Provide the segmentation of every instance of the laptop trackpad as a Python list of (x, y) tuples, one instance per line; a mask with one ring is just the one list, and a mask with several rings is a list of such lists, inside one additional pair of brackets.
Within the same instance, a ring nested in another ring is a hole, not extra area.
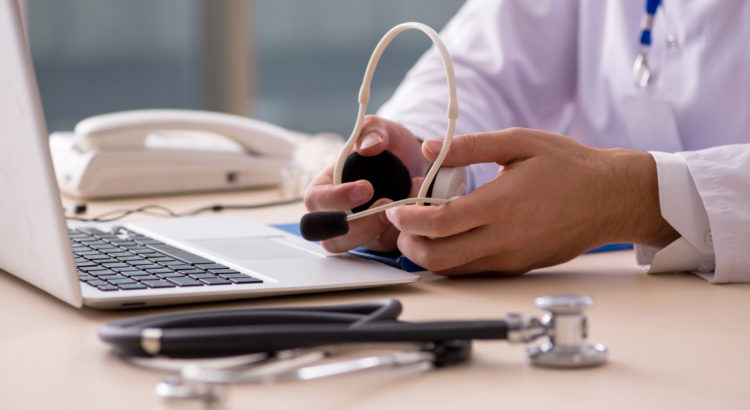
[(282, 237), (234, 237), (230, 238), (219, 238), (188, 240), (190, 243), (205, 249), (215, 254), (223, 256), (230, 259), (242, 261), (247, 260), (282, 259), (291, 258), (298, 258), (303, 256), (314, 257), (313, 255), (301, 250), (273, 240), (273, 239)]

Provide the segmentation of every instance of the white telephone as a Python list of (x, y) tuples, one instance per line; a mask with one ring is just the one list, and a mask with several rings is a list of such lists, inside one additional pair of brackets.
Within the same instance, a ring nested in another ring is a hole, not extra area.
[(278, 185), (295, 166), (294, 156), (299, 142), (302, 137), (280, 127), (244, 117), (222, 113), (190, 110), (156, 109), (127, 111), (100, 115), (83, 120), (76, 125), (74, 132), (53, 133), (50, 137), (51, 150), (59, 185), (63, 192), (84, 199), (258, 187)]

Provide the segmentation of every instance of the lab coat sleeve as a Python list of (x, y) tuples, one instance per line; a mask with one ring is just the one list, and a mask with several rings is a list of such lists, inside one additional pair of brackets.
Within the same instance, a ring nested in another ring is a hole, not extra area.
[(713, 283), (750, 282), (750, 253), (748, 249), (750, 238), (750, 180), (746, 171), (750, 168), (750, 144), (737, 144), (672, 154), (652, 153), (657, 163), (661, 208), (664, 217), (682, 236), (663, 249), (640, 246), (636, 247), (638, 261), (651, 273), (667, 271), (693, 271)]
[[(572, 108), (576, 79), (576, 58), (578, 2), (574, 0), (546, 0), (538, 1), (516, 0), (473, 0), (466, 3), (442, 31), (441, 35), (451, 56), (456, 76), (459, 115), (456, 125), (456, 135), (497, 130), (513, 126), (520, 126), (560, 132)], [(409, 72), (392, 97), (379, 111), (378, 115), (400, 123), (408, 128), (419, 138), (426, 139), (444, 136), (448, 121), (447, 114), (448, 94), (443, 63), (436, 49), (432, 48), (426, 52)], [(470, 167), (469, 190), (497, 176), (497, 164), (476, 164)]]

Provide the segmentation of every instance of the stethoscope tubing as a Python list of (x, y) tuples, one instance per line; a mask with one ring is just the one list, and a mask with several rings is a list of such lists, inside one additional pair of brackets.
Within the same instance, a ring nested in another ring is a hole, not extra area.
[[(507, 323), (502, 320), (468, 321), (446, 321), (413, 323), (397, 321), (397, 317), (401, 310), (400, 304), (391, 298), (379, 301), (332, 307), (249, 309), (192, 312), (145, 317), (106, 324), (99, 329), (100, 338), (114, 346), (120, 353), (143, 357), (159, 355), (170, 357), (211, 357), (312, 347), (331, 344), (360, 343), (437, 342), (456, 340), (483, 339), (507, 339)], [(159, 352), (146, 352), (142, 345), (144, 329), (160, 329)]]

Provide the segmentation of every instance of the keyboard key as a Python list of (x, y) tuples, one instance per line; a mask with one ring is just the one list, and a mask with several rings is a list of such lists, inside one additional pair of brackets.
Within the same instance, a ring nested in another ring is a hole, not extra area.
[(183, 261), (176, 260), (173, 260), (169, 261), (159, 262), (161, 265), (169, 267), (171, 269), (176, 269), (175, 266), (192, 266), (190, 265), (184, 265)]
[(249, 276), (245, 275), (244, 277), (231, 277), (226, 279), (228, 279), (235, 283), (240, 284), (262, 283), (262, 280)]
[(213, 278), (217, 278), (217, 276), (213, 274), (209, 273), (198, 273), (194, 274), (190, 274), (189, 276), (196, 279), (202, 279)]
[(162, 262), (173, 261), (177, 261), (176, 259), (171, 257), (165, 256), (161, 256), (157, 257), (148, 257), (147, 259), (153, 262)]
[(219, 285), (232, 284), (233, 282), (229, 280), (221, 278), (215, 277), (212, 278), (204, 278), (200, 279), (202, 283), (203, 282), (209, 285)]
[(170, 278), (183, 277), (187, 276), (183, 274), (178, 272), (170, 272), (166, 273), (161, 273), (156, 275), (162, 278)]
[(165, 288), (176, 287), (176, 285), (175, 284), (162, 279), (158, 279), (156, 280), (145, 280), (140, 283), (142, 283), (149, 287), (154, 288)]
[(152, 265), (152, 263), (151, 261), (141, 259), (141, 260), (128, 261), (129, 264), (134, 266), (139, 265), (137, 266), (144, 265)]
[(107, 247), (102, 247), (95, 249), (102, 253), (107, 254), (119, 252), (122, 252), (122, 249), (114, 247), (109, 246)]
[(150, 244), (149, 247), (167, 255), (180, 260), (188, 264), (211, 263), (213, 262), (207, 259), (175, 247), (169, 245), (163, 244)]
[(191, 275), (196, 274), (205, 273), (205, 271), (200, 269), (188, 269), (184, 270), (176, 269), (180, 272), (185, 274), (189, 274)]
[(89, 249), (78, 251), (74, 251), (75, 255), (84, 256), (86, 255), (90, 255), (101, 254), (99, 251), (88, 248)]
[(113, 247), (110, 243), (105, 242), (101, 242), (97, 241), (99, 242), (92, 242), (87, 244), (87, 246), (100, 251), (103, 251), (107, 249), (114, 249), (116, 250), (120, 248)]
[(108, 270), (100, 266), (92, 263), (90, 266), (85, 266), (77, 265), (78, 270), (87, 272), (91, 271), (102, 270)]
[(130, 284), (137, 283), (136, 281), (130, 278), (121, 278), (117, 279), (108, 279), (107, 281), (112, 284), (120, 285), (121, 284)]
[(117, 274), (117, 272), (107, 269), (101, 268), (97, 270), (91, 270), (86, 272), (90, 275), (97, 276)]
[(203, 282), (187, 277), (176, 277), (174, 278), (168, 278), (169, 281), (174, 283), (180, 286), (203, 286), (204, 284)]
[(188, 270), (192, 270), (196, 269), (191, 265), (182, 263), (179, 264), (169, 265), (170, 269), (179, 270), (177, 271)]
[(109, 256), (101, 254), (96, 254), (92, 255), (85, 255), (86, 258), (90, 260), (99, 260), (110, 259)]
[(136, 256), (136, 255), (130, 252), (125, 252), (120, 249), (117, 249), (117, 251), (111, 252), (107, 252), (108, 255), (115, 258), (127, 257)]
[(142, 270), (134, 270), (132, 271), (121, 271), (120, 273), (125, 276), (131, 277), (138, 276), (151, 276), (150, 273)]
[(145, 258), (152, 257), (156, 257), (165, 256), (162, 254), (154, 251), (150, 249), (146, 248), (147, 249), (146, 251), (134, 252), (141, 256)]
[(111, 243), (117, 246), (122, 246), (120, 247), (129, 246), (138, 246), (138, 244), (133, 241), (128, 240), (124, 240), (117, 238), (112, 240), (111, 239)]
[(98, 278), (103, 280), (110, 281), (118, 279), (126, 279), (127, 277), (117, 274), (111, 274), (109, 275), (97, 275)]
[(165, 268), (160, 268), (156, 269), (144, 269), (148, 272), (153, 274), (157, 274), (174, 272), (173, 270)]
[(110, 268), (113, 270), (121, 273), (126, 272), (130, 272), (140, 270), (136, 268), (128, 265), (129, 266), (122, 267)]
[(109, 263), (115, 263), (122, 262), (116, 259), (109, 258), (107, 259), (99, 259), (95, 261), (100, 264)]
[(106, 285), (102, 285), (96, 286), (97, 288), (98, 289), (102, 291), (115, 291), (120, 289), (116, 286), (107, 284)]
[(215, 269), (228, 269), (228, 267), (220, 264), (214, 263), (196, 263), (198, 264), (194, 264), (199, 268), (206, 269), (206, 270)]
[(136, 261), (143, 261), (143, 260), (140, 256), (134, 255), (131, 256), (119, 257), (116, 258), (121, 261), (130, 263)]
[(147, 289), (147, 286), (140, 283), (133, 283), (131, 284), (118, 284), (117, 286), (121, 289), (125, 290), (140, 289)]
[(88, 284), (94, 286), (106, 285), (107, 283), (108, 282), (98, 279), (94, 280), (91, 280), (87, 281)]
[(115, 262), (117, 263), (103, 263), (102, 265), (107, 267), (108, 268), (112, 268), (129, 267), (129, 265), (125, 263), (119, 262)]
[(134, 265), (139, 269), (143, 270), (152, 269), (160, 269), (164, 267), (161, 265), (150, 263), (146, 265)]
[(159, 276), (153, 275), (137, 275), (132, 276), (129, 276), (130, 278), (143, 282), (155, 280), (160, 280)]

